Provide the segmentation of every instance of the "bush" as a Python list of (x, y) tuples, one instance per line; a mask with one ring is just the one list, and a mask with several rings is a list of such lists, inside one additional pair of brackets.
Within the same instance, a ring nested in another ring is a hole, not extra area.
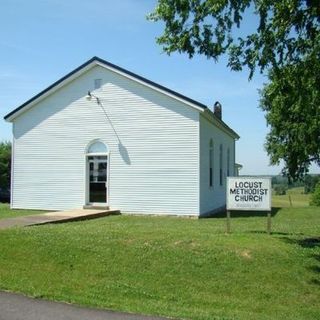
[(3, 141), (5, 142), (0, 142), (0, 188), (8, 189), (10, 188), (10, 184), (11, 164), (11, 143), (9, 142)]
[(310, 205), (316, 206), (320, 206), (320, 182), (318, 182), (315, 188), (314, 192), (311, 196)]
[(306, 175), (304, 181), (304, 192), (305, 194), (312, 193), (315, 191), (315, 188), (318, 182), (319, 184), (320, 180), (320, 176), (318, 175)]
[(283, 184), (278, 184), (280, 185), (275, 185), (274, 188), (275, 195), (285, 195), (287, 190), (287, 186)]

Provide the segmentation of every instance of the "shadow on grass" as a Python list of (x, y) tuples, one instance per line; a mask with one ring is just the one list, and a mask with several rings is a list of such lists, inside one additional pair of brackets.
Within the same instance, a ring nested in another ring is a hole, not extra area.
[(281, 238), (286, 242), (292, 244), (296, 244), (304, 248), (315, 248), (319, 247), (320, 249), (320, 237), (305, 238), (301, 239), (295, 239), (289, 238), (283, 237), (285, 238)]
[[(284, 236), (304, 236), (304, 234), (302, 233), (295, 233), (279, 232), (275, 232), (271, 231), (272, 236), (273, 235)], [(266, 231), (258, 230), (251, 230), (253, 231), (249, 231), (246, 233), (259, 234), (263, 234), (267, 233)]]
[[(267, 216), (267, 212), (263, 211), (231, 211), (231, 218), (237, 218), (256, 217), (265, 217)], [(226, 211), (222, 211), (222, 212), (217, 213), (207, 218), (226, 218)], [(279, 207), (272, 207), (271, 214), (272, 217), (274, 217), (278, 212), (281, 208)]]
[(316, 275), (316, 278), (311, 280), (311, 283), (320, 286), (320, 250), (319, 253), (314, 253), (315, 249), (320, 249), (320, 237), (311, 237), (300, 239), (294, 239), (286, 237), (280, 238), (287, 243), (295, 245), (298, 245), (305, 249), (310, 249), (310, 255), (315, 261), (316, 259), (316, 264), (307, 268), (311, 272)]

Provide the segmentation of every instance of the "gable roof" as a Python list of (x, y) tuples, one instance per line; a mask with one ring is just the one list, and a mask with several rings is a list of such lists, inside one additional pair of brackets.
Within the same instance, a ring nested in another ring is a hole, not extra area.
[(221, 120), (215, 116), (213, 112), (205, 105), (197, 101), (183, 95), (177, 92), (152, 81), (100, 58), (95, 56), (90, 59), (39, 93), (9, 113), (4, 118), (5, 120), (10, 122), (17, 116), (58, 89), (68, 82), (71, 81), (94, 66), (99, 65), (129, 78), (163, 93), (175, 99), (179, 100), (201, 112), (205, 112), (210, 118), (213, 117), (214, 122), (218, 123), (224, 129), (228, 131), (233, 137), (237, 139), (239, 138), (238, 134), (234, 131)]

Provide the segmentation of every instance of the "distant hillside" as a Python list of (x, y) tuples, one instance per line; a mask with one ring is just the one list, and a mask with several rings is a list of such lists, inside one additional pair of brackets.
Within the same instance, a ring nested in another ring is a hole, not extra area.
[[(289, 183), (288, 178), (281, 175), (255, 175), (255, 177), (271, 177), (272, 185), (273, 189), (277, 189), (280, 190), (281, 194), (285, 194), (287, 189), (298, 188), (298, 187), (302, 189), (300, 190), (304, 190), (304, 193), (308, 194), (313, 192), (316, 184), (320, 181), (320, 175), (318, 174), (309, 174), (305, 176), (304, 180), (297, 181), (295, 182)], [(251, 177), (253, 176), (247, 175), (240, 175), (240, 177)]]

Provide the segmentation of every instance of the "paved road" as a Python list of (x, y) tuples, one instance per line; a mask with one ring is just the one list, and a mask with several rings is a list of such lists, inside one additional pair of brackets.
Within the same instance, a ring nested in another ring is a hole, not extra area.
[(29, 298), (21, 295), (3, 292), (0, 292), (0, 320), (87, 320), (85, 319), (92, 320), (166, 320), (165, 318), (136, 315), (116, 312), (92, 309), (80, 307), (63, 303), (51, 302), (44, 300)]

